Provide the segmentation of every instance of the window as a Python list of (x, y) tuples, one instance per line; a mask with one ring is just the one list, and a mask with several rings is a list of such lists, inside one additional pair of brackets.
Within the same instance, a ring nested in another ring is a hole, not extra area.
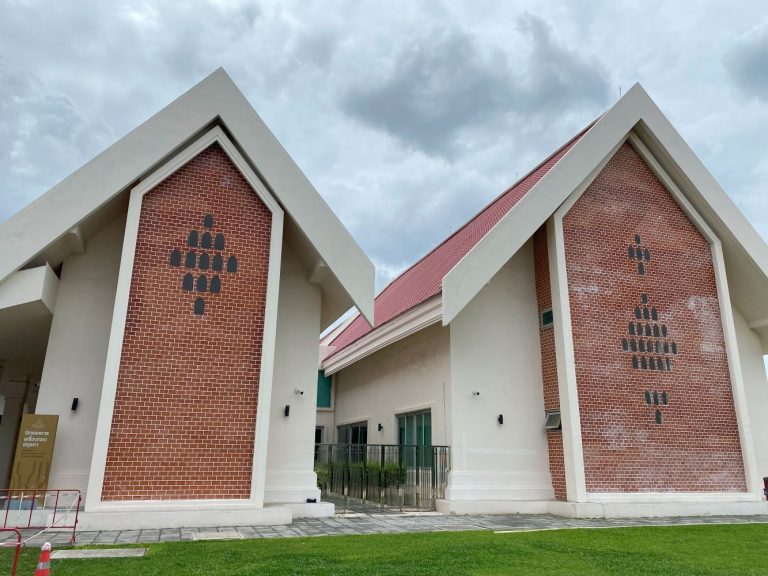
[(412, 467), (416, 466), (428, 468), (432, 466), (432, 450), (422, 450), (421, 448), (431, 446), (431, 410), (425, 410), (397, 416), (398, 424), (398, 442), (400, 446), (400, 455), (401, 465)]
[(552, 308), (546, 308), (540, 312), (540, 327), (543, 328), (552, 327), (554, 320)]
[(317, 402), (316, 404), (317, 408), (331, 408), (332, 404), (332, 377), (325, 376), (324, 371), (320, 370), (318, 371), (317, 386)]
[(431, 410), (427, 410), (398, 416), (398, 444), (403, 445), (431, 446)]
[(367, 444), (367, 422), (360, 422), (337, 427), (337, 443), (342, 444)]

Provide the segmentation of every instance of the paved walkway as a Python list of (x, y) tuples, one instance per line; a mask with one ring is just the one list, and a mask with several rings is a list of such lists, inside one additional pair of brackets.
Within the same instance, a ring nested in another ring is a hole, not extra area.
[[(239, 538), (247, 539), (313, 537), (322, 536), (457, 531), (521, 531), (584, 527), (593, 528), (628, 526), (650, 526), (692, 524), (720, 524), (768, 523), (768, 516), (736, 517), (695, 517), (628, 519), (576, 519), (547, 515), (477, 515), (467, 516), (447, 515), (428, 513), (400, 513), (370, 514), (358, 513), (338, 514), (332, 518), (300, 519), (286, 526), (246, 526), (211, 528), (196, 528), (81, 532), (77, 534), (77, 545), (108, 545)], [(71, 532), (52, 533), (32, 539), (27, 545), (38, 546), (49, 540), (54, 547), (68, 546)]]

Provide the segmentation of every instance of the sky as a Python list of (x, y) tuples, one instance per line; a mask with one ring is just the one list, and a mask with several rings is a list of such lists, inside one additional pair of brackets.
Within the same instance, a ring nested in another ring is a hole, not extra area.
[(375, 264), (378, 290), (612, 104), (636, 82), (640, 82), (758, 231), (768, 240), (768, 15), (761, 1), (674, 1), (657, 3), (595, 0), (590, 2), (500, 1), (333, 1), (227, 2), (220, 0), (137, 2), (0, 0), (0, 223), (222, 65)]

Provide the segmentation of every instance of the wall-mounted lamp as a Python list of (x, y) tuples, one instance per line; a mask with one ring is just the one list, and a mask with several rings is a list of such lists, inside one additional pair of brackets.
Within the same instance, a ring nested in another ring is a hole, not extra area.
[(284, 416), (287, 417), (289, 416), (290, 410), (290, 406), (288, 405), (286, 405), (284, 409)]
[(479, 396), (480, 394), (480, 392), (478, 391), (472, 391), (472, 395), (475, 396)]
[(383, 426), (380, 422), (378, 425), (378, 431), (381, 432), (383, 431)]
[(79, 403), (79, 398), (75, 397), (72, 401), (71, 408), (72, 411), (76, 411), (78, 407)]
[(504, 419), (503, 414), (499, 414), (497, 419), (498, 423), (498, 424), (503, 425), (504, 421)]
[(303, 395), (304, 393), (304, 391), (300, 389), (296, 388), (294, 391), (295, 394), (298, 395)]

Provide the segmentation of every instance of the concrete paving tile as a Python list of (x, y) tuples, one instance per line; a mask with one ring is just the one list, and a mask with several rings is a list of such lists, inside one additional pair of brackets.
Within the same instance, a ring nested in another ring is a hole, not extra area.
[(51, 554), (51, 559), (82, 559), (105, 558), (116, 558), (141, 557), (145, 555), (147, 548), (121, 548), (119, 549), (74, 549), (53, 551)]

